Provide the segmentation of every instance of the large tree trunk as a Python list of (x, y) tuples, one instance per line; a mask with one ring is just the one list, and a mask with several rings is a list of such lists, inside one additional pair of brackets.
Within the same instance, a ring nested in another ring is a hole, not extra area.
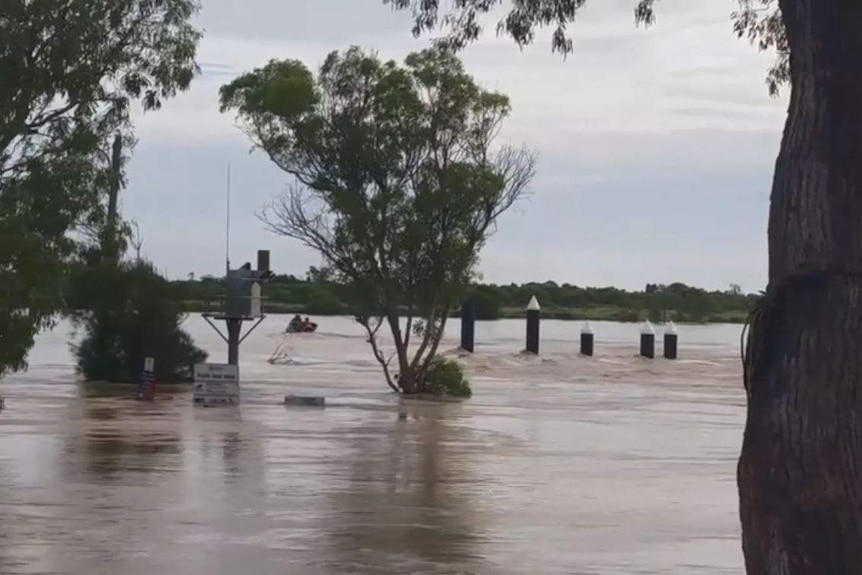
[(857, 0), (780, 0), (791, 51), (792, 92), (787, 122), (774, 177), (769, 224), (769, 286), (762, 306), (752, 323), (745, 362), (748, 414), (738, 472), (743, 545), (748, 575), (816, 575), (862, 573), (862, 418), (862, 329), (862, 3)]

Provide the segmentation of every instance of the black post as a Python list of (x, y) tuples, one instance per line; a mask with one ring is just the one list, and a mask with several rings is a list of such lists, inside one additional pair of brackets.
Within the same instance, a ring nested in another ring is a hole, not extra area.
[(462, 304), (461, 311), (461, 341), (460, 348), (473, 354), (475, 342), (475, 327), (476, 313), (475, 300), (469, 299)]
[(580, 354), (589, 357), (593, 356), (594, 350), (594, 335), (589, 320), (583, 324), (580, 336)]
[(258, 250), (257, 255), (257, 271), (263, 272), (270, 271), (270, 250)]
[(226, 320), (228, 335), (228, 364), (233, 365), (238, 365), (239, 355), (239, 343), (241, 328), (243, 320), (238, 318), (227, 318)]
[(654, 359), (655, 355), (655, 330), (649, 321), (646, 321), (643, 325), (640, 337), (640, 355), (646, 358)]
[(536, 354), (539, 354), (540, 324), (540, 306), (535, 296), (533, 296), (530, 301), (526, 309), (527, 317), (526, 342), (526, 351)]
[(677, 329), (672, 321), (666, 325), (664, 335), (664, 342), (663, 350), (664, 358), (672, 360), (677, 359), (678, 351), (678, 336)]

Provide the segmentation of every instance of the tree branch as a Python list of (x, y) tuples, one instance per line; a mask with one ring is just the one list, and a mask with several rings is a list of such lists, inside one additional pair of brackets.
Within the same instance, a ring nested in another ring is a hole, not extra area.
[(382, 367), (387, 384), (395, 393), (400, 393), (400, 389), (393, 383), (389, 368), (391, 362), (392, 356), (387, 360), (377, 344), (376, 338), (376, 334), (383, 322), (383, 317), (377, 319), (377, 325), (371, 329), (369, 318), (357, 318), (358, 323), (365, 328), (368, 335), (368, 341), (372, 348), (373, 354)]

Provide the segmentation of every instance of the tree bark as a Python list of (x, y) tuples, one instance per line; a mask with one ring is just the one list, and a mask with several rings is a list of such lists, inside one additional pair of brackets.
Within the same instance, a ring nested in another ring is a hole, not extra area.
[(103, 249), (104, 256), (111, 264), (117, 264), (120, 258), (119, 249), (118, 226), (118, 197), (121, 185), (122, 173), (122, 139), (121, 135), (116, 135), (112, 147), (110, 175), (109, 181), (107, 218)]
[(407, 345), (402, 335), (400, 324), (400, 317), (394, 308), (389, 310), (387, 318), (393, 337), (394, 344), (399, 364), (398, 385), (400, 389), (403, 393), (413, 393), (415, 390), (415, 385), (409, 362)]
[(862, 572), (862, 392), (862, 311), (862, 2), (847, 0), (779, 0), (791, 51), (791, 93), (788, 116), (774, 177), (769, 218), (769, 285), (763, 303), (753, 316), (744, 365), (749, 410), (738, 469), (743, 551), (748, 575), (850, 574)]

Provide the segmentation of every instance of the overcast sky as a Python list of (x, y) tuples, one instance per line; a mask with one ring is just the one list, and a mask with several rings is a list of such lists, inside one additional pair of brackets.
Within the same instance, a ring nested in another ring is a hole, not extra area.
[[(590, 286), (608, 285), (641, 290), (645, 283), (683, 282), (720, 290), (735, 282), (748, 291), (760, 290), (766, 282), (766, 230), (769, 187), (786, 108), (786, 100), (769, 98), (763, 80), (771, 58), (734, 37), (729, 19), (736, 0), (663, 0), (657, 25), (646, 30), (633, 25), (633, 0), (591, 0), (575, 25), (575, 53), (566, 60), (550, 52), (547, 35), (540, 35), (535, 45), (521, 52), (510, 40), (489, 35), (462, 54), (468, 70), (484, 85), (510, 95), (514, 110), (500, 138), (539, 151), (538, 173), (529, 199), (503, 217), (498, 231), (481, 256), (485, 281), (499, 283), (552, 280)], [(225, 186), (228, 161), (232, 172), (232, 217), (230, 251), (233, 267), (254, 259), (257, 248), (270, 248), (275, 271), (300, 275), (320, 259), (296, 242), (265, 232), (255, 215), (265, 202), (282, 191), (288, 180), (259, 153), (249, 154), (250, 145), (231, 116), (218, 114), (217, 89), (237, 75), (276, 58), (299, 58), (315, 69), (329, 51), (356, 45), (377, 49), (383, 57), (399, 58), (428, 44), (428, 38), (413, 39), (409, 13), (394, 13), (379, 0), (206, 0), (199, 19), (206, 32), (198, 56), (204, 72), (189, 92), (137, 120), (138, 140), (123, 201), (126, 216), (140, 223), (144, 253), (172, 277), (223, 273), (225, 252)]]

